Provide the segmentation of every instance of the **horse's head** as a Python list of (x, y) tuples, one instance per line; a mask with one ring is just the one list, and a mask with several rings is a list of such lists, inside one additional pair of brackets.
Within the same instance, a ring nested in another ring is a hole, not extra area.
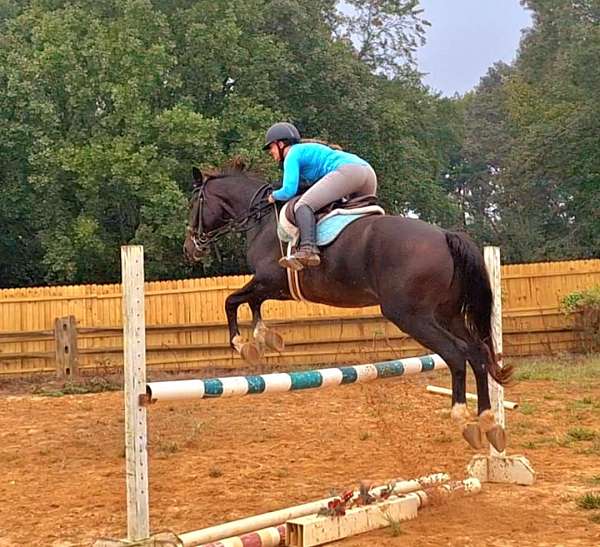
[(249, 222), (255, 216), (257, 220), (264, 216), (266, 202), (265, 197), (270, 189), (269, 185), (248, 176), (240, 170), (206, 177), (195, 166), (192, 171), (193, 177), (193, 185), (190, 210), (183, 249), (184, 255), (189, 262), (198, 262), (209, 253), (211, 244), (220, 237), (232, 231), (246, 231), (253, 224)]

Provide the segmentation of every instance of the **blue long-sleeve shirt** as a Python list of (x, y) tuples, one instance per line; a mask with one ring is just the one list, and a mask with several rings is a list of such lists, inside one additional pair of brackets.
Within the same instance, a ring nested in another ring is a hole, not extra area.
[(274, 199), (284, 201), (288, 200), (296, 195), (301, 181), (311, 185), (329, 173), (346, 164), (369, 165), (366, 161), (354, 154), (334, 149), (320, 143), (300, 143), (292, 146), (285, 157), (283, 165), (283, 183), (281, 188), (273, 192)]

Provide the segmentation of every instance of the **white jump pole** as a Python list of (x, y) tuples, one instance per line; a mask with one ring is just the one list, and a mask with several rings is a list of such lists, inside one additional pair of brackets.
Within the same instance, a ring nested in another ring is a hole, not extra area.
[[(505, 452), (499, 453), (490, 445), (490, 456), (478, 455), (473, 458), (467, 468), (468, 474), (477, 478), (482, 482), (512, 483), (526, 485), (532, 485), (535, 481), (535, 473), (528, 460), (523, 456), (506, 456)], [(492, 335), (500, 366), (502, 366), (503, 353), (502, 336), (502, 296), (500, 251), (499, 247), (486, 246), (484, 250), (484, 259), (490, 280), (493, 296), (492, 325)], [(491, 406), (498, 424), (505, 428), (506, 424), (504, 402), (504, 389), (488, 375)]]
[[(452, 390), (448, 388), (431, 385), (426, 385), (426, 391), (430, 393), (447, 396), (452, 396)], [(504, 408), (510, 410), (516, 410), (519, 406), (517, 402), (503, 400), (503, 404)], [(478, 398), (476, 394), (466, 392), (466, 399), (472, 401), (477, 402)]]
[(146, 357), (144, 291), (144, 259), (142, 246), (123, 246), (121, 250), (122, 272), (124, 368), (125, 428), (126, 473), (127, 485), (127, 538), (130, 542), (149, 538), (150, 533), (149, 516), (147, 433), (147, 409), (138, 404), (139, 396), (145, 394), (146, 384)]

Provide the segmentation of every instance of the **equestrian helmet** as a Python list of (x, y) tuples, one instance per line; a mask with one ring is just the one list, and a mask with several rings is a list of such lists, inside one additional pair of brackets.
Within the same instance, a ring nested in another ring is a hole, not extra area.
[(293, 144), (299, 142), (301, 138), (299, 131), (293, 124), (286, 122), (278, 122), (273, 125), (267, 130), (265, 138), (265, 145), (263, 146), (263, 150), (267, 150), (272, 143), (278, 141), (285, 141)]

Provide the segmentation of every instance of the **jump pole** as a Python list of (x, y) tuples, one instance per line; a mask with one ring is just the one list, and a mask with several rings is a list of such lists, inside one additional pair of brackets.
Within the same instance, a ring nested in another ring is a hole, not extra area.
[[(475, 455), (467, 467), (467, 474), (477, 478), (482, 482), (504, 483), (526, 485), (532, 485), (535, 481), (535, 472), (527, 458), (520, 455), (507, 456), (505, 452), (497, 452), (491, 444), (489, 455)], [(484, 258), (490, 281), (493, 295), (492, 326), (492, 336), (500, 366), (502, 366), (503, 352), (502, 329), (502, 301), (500, 247), (485, 246), (484, 251)], [(504, 389), (488, 375), (491, 406), (498, 424), (505, 428), (506, 424), (504, 401)]]
[[(426, 385), (426, 391), (430, 393), (447, 396), (452, 396), (452, 390), (448, 388), (431, 385)], [(519, 406), (517, 402), (503, 400), (503, 404), (504, 408), (508, 410), (516, 410)], [(472, 401), (476, 402), (478, 398), (476, 394), (472, 393), (466, 393), (466, 399)]]
[(236, 397), (312, 389), (318, 389), (346, 385), (421, 373), (448, 368), (439, 355), (421, 356), (369, 364), (327, 368), (316, 370), (204, 379), (168, 381), (148, 383), (146, 387), (146, 393), (138, 400), (142, 406), (159, 402), (198, 399), (207, 399), (225, 397)]

